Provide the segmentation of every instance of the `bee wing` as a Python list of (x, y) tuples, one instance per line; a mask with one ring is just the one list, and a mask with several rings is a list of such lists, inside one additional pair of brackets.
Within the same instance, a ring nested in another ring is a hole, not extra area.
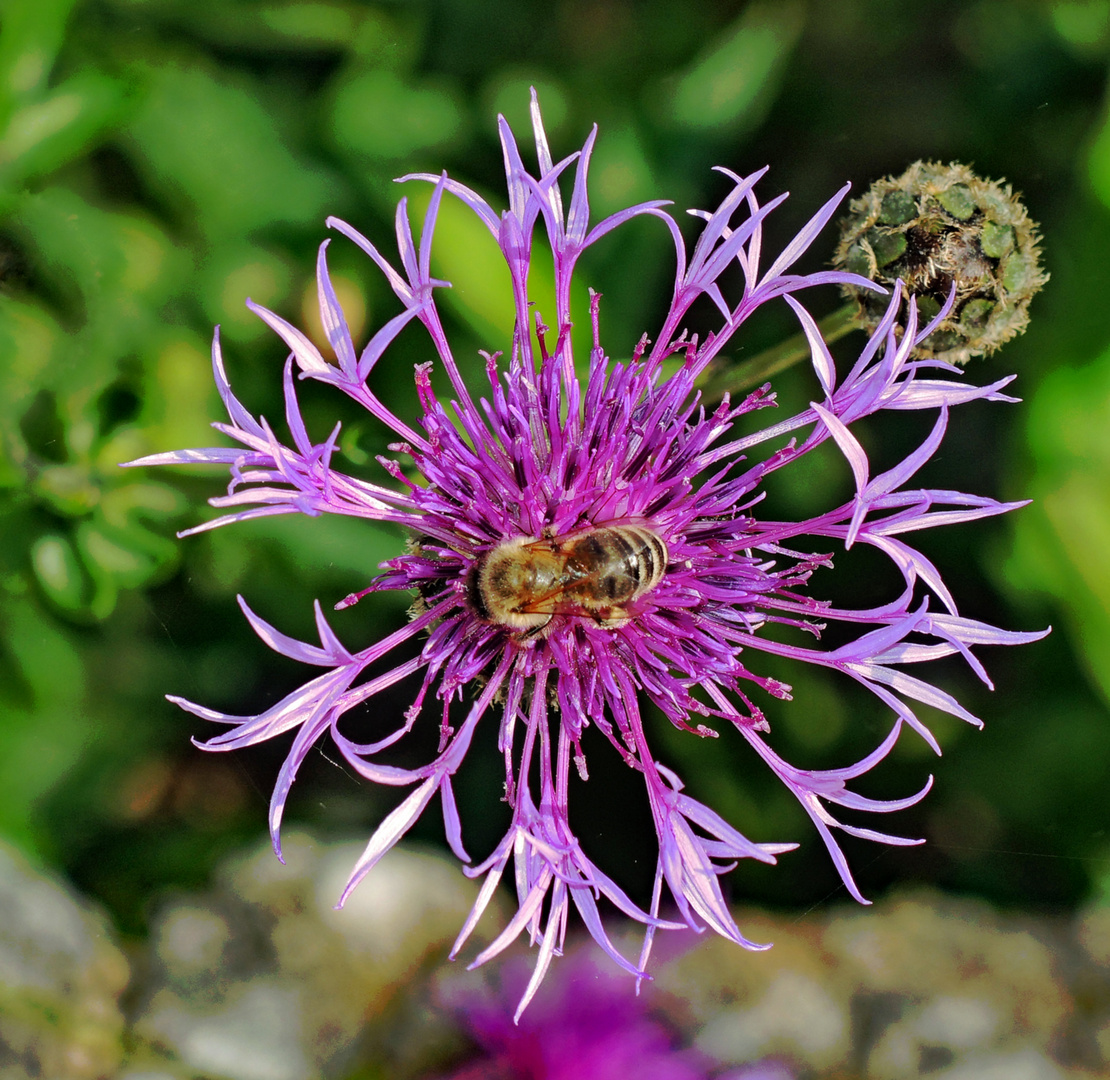
[(560, 602), (560, 598), (564, 596), (568, 583), (561, 583), (550, 591), (516, 607), (517, 612), (528, 614), (543, 614), (552, 615), (558, 613), (566, 613), (569, 601)]

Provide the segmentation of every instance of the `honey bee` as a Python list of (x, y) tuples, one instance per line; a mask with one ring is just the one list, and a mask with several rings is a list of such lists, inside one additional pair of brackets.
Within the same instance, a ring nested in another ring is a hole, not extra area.
[(561, 538), (515, 537), (498, 544), (480, 557), (472, 571), (470, 597), (480, 617), (530, 637), (541, 633), (555, 614), (586, 616), (602, 627), (616, 628), (629, 620), (628, 605), (654, 588), (662, 579), (668, 560), (668, 548), (660, 536), (648, 527), (630, 524), (596, 527)]

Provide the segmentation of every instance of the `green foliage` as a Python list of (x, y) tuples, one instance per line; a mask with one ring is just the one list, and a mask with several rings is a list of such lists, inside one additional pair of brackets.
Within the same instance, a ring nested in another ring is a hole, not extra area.
[(333, 139), (343, 150), (358, 157), (409, 162), (426, 151), (449, 147), (462, 137), (464, 125), (459, 103), (449, 88), (403, 80), (391, 71), (378, 68), (360, 71), (337, 88), (331, 118)]
[[(81, 714), (86, 688), (83, 658), (73, 633), (44, 618), (26, 601), (14, 600), (5, 605), (3, 627), (5, 648), (1, 658), (4, 722), (0, 727), (0, 818), (9, 837), (25, 845), (33, 845), (37, 838), (34, 811), (37, 803), (73, 765), (90, 737), (88, 717)], [(49, 542), (46, 537), (37, 541), (41, 549)]]
[(759, 122), (772, 104), (792, 50), (805, 22), (805, 6), (799, 2), (774, 3), (765, 0), (750, 5), (736, 23), (722, 32), (717, 39), (688, 66), (664, 84), (656, 100), (659, 113), (669, 125), (699, 131), (749, 129)]
[(1032, 492), (1035, 502), (1017, 527), (1015, 549), (1006, 567), (1007, 577), (1026, 588), (1036, 588), (1063, 599), (1068, 629), (1092, 683), (1110, 704), (1110, 563), (1105, 556), (1110, 550), (1110, 354), (1109, 350), (1081, 367), (1061, 367), (1047, 374), (1038, 391), (1029, 416), (1029, 444), (1034, 463)]
[(306, 225), (321, 222), (335, 193), (334, 183), (318, 162), (314, 167), (298, 160), (283, 141), (275, 119), (251, 90), (234, 85), (224, 74), (198, 62), (170, 61), (156, 65), (136, 65), (136, 76), (143, 98), (125, 132), (134, 145), (134, 161), (144, 177), (162, 198), (191, 212), (195, 226), (209, 243), (233, 235), (241, 236), (278, 225)]
[[(1038, 498), (1024, 516), (945, 537), (932, 552), (972, 615), (1017, 628), (1062, 621), (1066, 630), (1019, 662), (986, 656), (1000, 689), (990, 698), (954, 674), (952, 688), (990, 721), (985, 736), (951, 727), (938, 792), (894, 827), (941, 838), (933, 862), (894, 855), (860, 873), (868, 890), (924, 866), (936, 881), (998, 897), (1074, 901), (1097, 877), (1110, 695), (1109, 352), (1104, 313), (1105, 251), (1110, 238), (1110, 136), (1101, 101), (1110, 34), (1106, 3), (753, 2), (415, 1), (4, 0), (0, 11), (0, 832), (65, 867), (134, 928), (152, 891), (201, 878), (214, 852), (260, 830), (272, 759), (198, 755), (186, 736), (203, 733), (160, 699), (176, 691), (237, 713), (258, 712), (302, 675), (258, 644), (237, 616), (235, 590), (290, 633), (311, 633), (311, 599), (329, 604), (364, 585), (404, 539), (366, 522), (281, 518), (178, 542), (172, 533), (202, 520), (226, 479), (184, 470), (121, 471), (117, 463), (154, 451), (209, 444), (221, 413), (207, 360), (212, 323), (220, 323), (231, 378), (247, 405), (280, 423), (281, 345), (242, 305), (247, 295), (302, 324), (326, 214), (343, 215), (388, 251), (397, 197), (418, 224), (429, 199), (426, 184), (393, 185), (395, 174), (445, 169), (502, 204), (496, 112), (526, 131), (528, 86), (538, 86), (556, 156), (580, 144), (593, 121), (602, 126), (590, 177), (594, 217), (651, 197), (704, 209), (724, 190), (712, 164), (747, 170), (771, 162), (768, 195), (789, 188), (795, 195), (767, 226), (770, 252), (850, 176), (857, 189), (920, 158), (961, 159), (1022, 189), (1043, 230), (1052, 283), (1033, 307), (1033, 330), (971, 375), (986, 379), (1017, 368), (1028, 405), (955, 422), (935, 484)], [(447, 199), (433, 256), (456, 355), (480, 371), (479, 349), (508, 350), (513, 330), (506, 278), (486, 229)], [(586, 283), (603, 291), (602, 325), (613, 354), (626, 356), (671, 293), (672, 244), (659, 223), (638, 221), (588, 254), (575, 303), (578, 355), (589, 341)], [(666, 734), (659, 742), (695, 790), (762, 841), (797, 833), (799, 813), (738, 747)], [(839, 765), (871, 747), (887, 722), (882, 710), (829, 679), (786, 671), (798, 708), (770, 712), (776, 735), (803, 765)], [(335, 394), (304, 386), (304, 410), (314, 434), (342, 421), (344, 466), (375, 481), (389, 435)], [(365, 827), (386, 805), (324, 763), (314, 780), (310, 762), (290, 815), (313, 815), (321, 827)], [(328, 257), (373, 329), (397, 311), (395, 300), (362, 259), (337, 239)], [(828, 883), (806, 851), (750, 883), (754, 895), (790, 902), (821, 899)], [(376, 392), (406, 416), (414, 410), (411, 366), (428, 358), (416, 332), (406, 333), (374, 374)], [(833, 461), (819, 461), (771, 498), (800, 513), (844, 480)], [(397, 606), (368, 599), (335, 624), (355, 648), (404, 618)], [(875, 782), (891, 798), (915, 789), (928, 765), (911, 743)], [(598, 835), (634, 875), (646, 864), (639, 825)], [(742, 346), (752, 355), (796, 330), (782, 312), (755, 320)], [(1004, 850), (1064, 855), (1073, 871), (1050, 880)], [(993, 822), (993, 853), (972, 861), (954, 852), (980, 823)], [(812, 379), (798, 369), (775, 381), (785, 405), (813, 397)], [(890, 426), (868, 433), (874, 447), (904, 452), (922, 433)], [(885, 584), (861, 561), (853, 587), (881, 602)], [(551, 268), (538, 261), (532, 277), (541, 298), (553, 289)], [(590, 783), (600, 813), (624, 797)]]

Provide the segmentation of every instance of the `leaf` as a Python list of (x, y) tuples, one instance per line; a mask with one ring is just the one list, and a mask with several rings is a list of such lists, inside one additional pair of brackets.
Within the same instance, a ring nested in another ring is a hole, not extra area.
[(748, 5), (730, 33), (725, 31), (721, 42), (698, 58), (690, 68), (673, 80), (667, 80), (666, 92), (653, 91), (657, 110), (666, 126), (699, 130), (724, 127), (750, 129), (760, 121), (773, 100), (788, 58), (805, 22), (805, 6), (793, 0), (778, 3), (763, 1)]
[(320, 165), (299, 161), (283, 142), (275, 117), (253, 94), (227, 81), (217, 80), (200, 67), (167, 63), (140, 70), (146, 95), (129, 126), (140, 168), (176, 203), (184, 195), (196, 213), (198, 223), (208, 237), (217, 238), (226, 232), (243, 236), (273, 223), (308, 224), (322, 222), (327, 206), (340, 200), (339, 182)]

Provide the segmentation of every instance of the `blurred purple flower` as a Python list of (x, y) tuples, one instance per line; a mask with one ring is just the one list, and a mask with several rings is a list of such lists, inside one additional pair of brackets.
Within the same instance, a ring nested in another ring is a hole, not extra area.
[[(528, 982), (528, 973), (517, 963), (506, 965), (495, 989), (468, 978), (447, 980), (439, 996), (480, 1050), (480, 1055), (448, 1074), (445, 1080), (611, 1080), (618, 1077), (642, 1077), (654, 1080), (703, 1080), (712, 1074), (713, 1061), (694, 1049), (676, 1049), (674, 1033), (648, 1010), (642, 999), (629, 994), (613, 975), (600, 970), (579, 950), (561, 965), (522, 1021), (513, 1023), (512, 1007)], [(748, 1080), (790, 1080), (789, 1074), (774, 1066), (741, 1075)]]
[[(768, 862), (797, 845), (751, 842), (713, 811), (683, 793), (680, 779), (651, 755), (638, 700), (645, 695), (678, 727), (712, 738), (711, 718), (734, 728), (801, 802), (821, 835), (849, 892), (863, 903), (832, 830), (893, 845), (919, 842), (838, 822), (829, 807), (885, 813), (915, 804), (929, 788), (897, 801), (874, 801), (848, 786), (882, 760), (908, 725), (940, 753), (913, 702), (980, 724), (950, 695), (905, 668), (958, 653), (989, 686), (973, 647), (1028, 642), (1043, 635), (1007, 632), (961, 616), (935, 566), (904, 538), (918, 530), (989, 517), (1022, 504), (908, 485), (941, 443), (950, 407), (974, 400), (1014, 401), (1000, 391), (1013, 377), (975, 387), (950, 365), (910, 358), (931, 327), (919, 328), (914, 303), (894, 294), (885, 317), (842, 380), (813, 320), (792, 294), (810, 286), (863, 280), (839, 271), (796, 275), (790, 269), (833, 214), (847, 187), (824, 205), (765, 271), (760, 271), (763, 219), (786, 195), (761, 206), (753, 189), (766, 170), (743, 177), (722, 169), (735, 186), (705, 222), (691, 254), (663, 202), (640, 203), (590, 227), (587, 176), (597, 128), (579, 152), (553, 164), (536, 101), (532, 99), (538, 178), (525, 171), (512, 131), (500, 120), (510, 208), (499, 214), (475, 192), (446, 176), (418, 176), (435, 184), (418, 241), (402, 199), (395, 219), (402, 274), (349, 224), (328, 222), (373, 258), (404, 307), (357, 353), (330, 281), (322, 244), (318, 261), (320, 309), (335, 363), (279, 315), (250, 304), (292, 352), (283, 376), (290, 446), (232, 395), (216, 337), (212, 365), (231, 423), (213, 425), (242, 446), (157, 453), (131, 464), (221, 463), (231, 467), (229, 494), (210, 501), (227, 513), (189, 533), (263, 515), (336, 513), (396, 523), (417, 537), (409, 552), (391, 560), (367, 591), (416, 590), (420, 598), (412, 622), (368, 648), (352, 653), (336, 637), (317, 604), (318, 646), (293, 640), (240, 604), (255, 633), (281, 654), (325, 671), (257, 717), (231, 716), (173, 697), (180, 707), (230, 728), (203, 746), (228, 751), (293, 731), (296, 735), (273, 792), (269, 822), (276, 850), (285, 799), (308, 750), (327, 733), (348, 764), (373, 783), (416, 787), (380, 824), (351, 874), (343, 899), (439, 794), (449, 844), (469, 864), (451, 783), (479, 723), (491, 712), (499, 725), (511, 826), (490, 856), (465, 871), (485, 881), (454, 948), (463, 947), (512, 859), (519, 911), (473, 964), (497, 955), (524, 930), (540, 949), (522, 1010), (563, 943), (572, 902), (596, 941), (621, 966), (642, 976), (656, 928), (705, 926), (750, 949), (722, 895), (718, 877), (742, 857)], [(582, 251), (635, 216), (660, 218), (672, 235), (678, 260), (671, 303), (653, 340), (643, 337), (628, 362), (609, 360), (600, 342), (598, 296), (591, 295), (593, 344), (585, 377), (571, 352), (571, 276)], [(462, 379), (435, 306), (430, 264), (433, 233), (443, 195), (460, 198), (494, 234), (510, 270), (517, 320), (508, 365), (487, 355), (488, 390), (477, 401)], [(750, 669), (745, 649), (836, 670), (867, 687), (893, 710), (892, 728), (876, 749), (853, 766), (821, 772), (791, 767), (768, 746), (769, 723), (750, 693), (788, 700), (790, 687)], [(644, 781), (660, 847), (651, 909), (640, 908), (585, 855), (567, 821), (570, 766), (587, 778), (580, 736), (592, 721)], [(635, 527), (658, 544), (654, 556), (634, 555), (623, 576), (648, 579), (607, 610), (558, 585), (554, 601), (525, 628), (491, 611), (478, 576), (487, 554), (513, 539), (549, 560), (564, 558), (567, 538), (594, 537), (602, 526)], [(780, 296), (793, 308), (809, 341), (820, 397), (795, 416), (754, 431), (747, 415), (776, 404), (769, 386), (709, 410), (699, 404), (696, 381), (754, 309)], [(381, 459), (387, 486), (352, 477), (331, 463), (339, 429), (317, 444), (305, 429), (294, 390), (293, 361), (303, 377), (331, 383), (363, 405), (400, 438), (391, 448), (413, 462), (417, 483), (393, 460)], [(801, 522), (756, 516), (764, 479), (831, 440), (848, 461), (856, 490), (849, 500)], [(432, 390), (429, 363), (415, 368), (423, 434), (393, 414), (366, 384), (372, 370), (406, 323), (423, 324), (454, 391), (444, 404)], [(893, 562), (905, 582), (900, 596), (867, 610), (838, 607), (809, 595), (811, 575), (832, 565), (829, 547), (870, 544)], [(904, 461), (874, 476), (852, 424), (884, 410), (933, 410), (932, 433)], [(341, 727), (344, 715), (389, 687), (422, 672), (422, 683), (401, 723), (357, 741)], [(430, 695), (441, 701), (439, 753), (423, 768), (401, 768), (380, 758), (415, 726)], [(528, 280), (535, 226), (541, 219), (555, 257), (555, 331), (550, 333), (529, 301)], [(601, 895), (647, 928), (638, 963), (622, 957), (603, 929), (597, 902)], [(720, 327), (701, 340), (682, 329), (691, 305), (703, 295), (720, 311)], [(792, 628), (816, 637), (832, 621), (855, 635), (832, 650), (786, 641)], [(419, 654), (359, 683), (365, 669), (420, 635)], [(720, 278), (737, 265), (744, 281), (737, 298), (727, 299)], [(573, 164), (573, 195), (565, 213), (558, 180)], [(451, 704), (470, 687), (477, 697), (463, 716), (452, 717)], [(660, 917), (664, 882), (677, 910), (674, 921)], [(788, 629), (768, 637), (767, 623)]]

